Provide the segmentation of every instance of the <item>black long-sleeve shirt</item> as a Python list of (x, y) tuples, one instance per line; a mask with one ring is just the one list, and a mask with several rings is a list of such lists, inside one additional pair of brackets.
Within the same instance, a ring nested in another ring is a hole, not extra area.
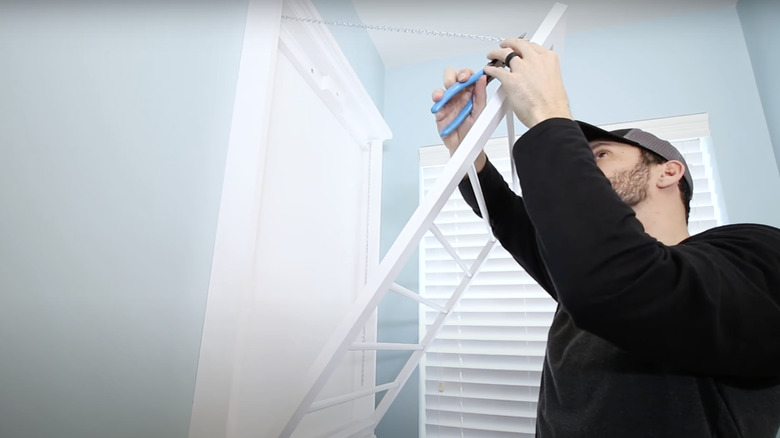
[[(495, 235), (525, 270), (559, 302), (548, 338), (538, 410), (537, 437), (720, 437), (775, 438), (780, 426), (780, 229), (754, 224), (722, 226), (693, 236), (674, 246), (666, 246), (644, 232), (632, 209), (622, 202), (596, 164), (588, 143), (575, 121), (553, 118), (533, 127), (516, 142), (513, 154), (524, 197), (516, 196), (490, 162), (478, 175)], [(459, 188), (476, 213), (480, 213), (470, 185), (466, 180)]]

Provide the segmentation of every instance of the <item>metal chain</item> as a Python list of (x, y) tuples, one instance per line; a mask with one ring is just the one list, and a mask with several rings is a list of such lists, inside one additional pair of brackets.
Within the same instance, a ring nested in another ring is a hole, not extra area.
[(392, 26), (370, 25), (347, 22), (340, 22), (282, 15), (281, 19), (314, 24), (323, 24), (327, 25), (349, 27), (370, 30), (384, 31), (420, 35), (442, 37), (468, 39), (487, 41), (494, 41), (499, 42), (505, 39), (501, 37), (447, 32), (431, 30), (398, 27)]

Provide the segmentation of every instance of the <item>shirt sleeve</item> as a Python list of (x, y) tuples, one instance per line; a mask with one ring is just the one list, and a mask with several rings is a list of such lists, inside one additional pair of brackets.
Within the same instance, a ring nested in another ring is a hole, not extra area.
[[(500, 243), (537, 283), (547, 291), (557, 301), (555, 291), (552, 285), (541, 255), (535, 229), (527, 214), (523, 199), (510, 189), (503, 177), (488, 159), (485, 166), (478, 174), (480, 184), (490, 220), (490, 225), (493, 233)], [(482, 217), (471, 183), (467, 177), (460, 183), (459, 188), (465, 200), (472, 208), (476, 214)]]
[(576, 123), (567, 119), (550, 119), (532, 128), (516, 144), (513, 154), (523, 190), (526, 211), (537, 232), (545, 261), (559, 300), (578, 327), (603, 338), (623, 349), (689, 372), (735, 376), (778, 376), (780, 372), (780, 234), (777, 229), (761, 226), (729, 228), (690, 238), (677, 246), (666, 246), (647, 234), (631, 208), (622, 202), (596, 164), (587, 141)]

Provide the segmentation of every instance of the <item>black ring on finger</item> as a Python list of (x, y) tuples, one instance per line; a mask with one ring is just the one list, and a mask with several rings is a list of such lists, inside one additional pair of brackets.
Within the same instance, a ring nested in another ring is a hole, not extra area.
[(515, 57), (520, 56), (519, 54), (513, 51), (514, 52), (510, 52), (506, 57), (504, 61), (504, 64), (508, 67), (509, 67), (511, 59)]

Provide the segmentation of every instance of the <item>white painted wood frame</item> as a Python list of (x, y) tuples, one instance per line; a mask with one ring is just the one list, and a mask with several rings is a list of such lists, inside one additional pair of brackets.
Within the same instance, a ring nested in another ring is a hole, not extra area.
[[(320, 18), (309, 0), (251, 0), (249, 4), (221, 200), (189, 434), (189, 438), (254, 437), (270, 433), (275, 436), (292, 412), (280, 407), (278, 425), (264, 424), (260, 410), (269, 397), (257, 383), (264, 362), (286, 360), (286, 358), (265, 356), (260, 334), (267, 331), (267, 322), (258, 319), (263, 294), (286, 292), (282, 290), (262, 290), (263, 279), (257, 277), (259, 246), (258, 238), (263, 230), (261, 206), (269, 186), (262, 184), (274, 163), (269, 161), (269, 136), (272, 130), (274, 96), (282, 95), (276, 87), (282, 78), (274, 77), (278, 67), (291, 64), (356, 144), (361, 145), (363, 159), (359, 172), (361, 181), (354, 181), (361, 191), (359, 227), (354, 231), (364, 243), (356, 260), (358, 277), (351, 280), (358, 291), (378, 265), (382, 143), (392, 134), (333, 37), (325, 27), (280, 19), (282, 15)], [(360, 365), (366, 367), (350, 387), (357, 388), (369, 380), (373, 386), (375, 372), (374, 357), (371, 353), (364, 357)], [(367, 343), (375, 342), (375, 315), (370, 315), (361, 329)], [(373, 412), (373, 399), (355, 405), (353, 417), (364, 417)], [(306, 389), (301, 385), (290, 384), (290, 398)], [(279, 324), (279, 331), (284, 332), (284, 324)], [(328, 148), (325, 140), (320, 146)], [(312, 331), (323, 330), (311, 326)]]
[(216, 235), (214, 251), (189, 434), (189, 438), (226, 437), (231, 403), (234, 368), (234, 358), (238, 356), (238, 337), (244, 304), (252, 292), (255, 248), (251, 243), (256, 240), (260, 200), (260, 188), (257, 182), (262, 181), (269, 126), (282, 6), (282, 0), (252, 2), (249, 6), (237, 86)]
[[(510, 111), (505, 92), (500, 86), (459, 147), (443, 170), (439, 178), (410, 218), (381, 262), (376, 276), (370, 276), (367, 285), (332, 335), (304, 379), (309, 390), (280, 436), (286, 438), (292, 435), (303, 417), (311, 410), (312, 406), (319, 407), (315, 400), (328, 378), (348, 350), (358, 347), (351, 345), (362, 327), (374, 312), (387, 291), (401, 289), (394, 281), (413, 253), (458, 184), (473, 165), (474, 161), (501, 121)], [(364, 421), (359, 421), (335, 432), (322, 435), (329, 437), (353, 437), (364, 436), (378, 424), (419, 362), (436, 333), (433, 327), (420, 344), (423, 348), (415, 348), (410, 358), (399, 374), (395, 381), (387, 384), (328, 401), (333, 403), (378, 392), (387, 391), (372, 417)], [(530, 41), (560, 52), (563, 48), (565, 4), (556, 3)], [(494, 243), (492, 238), (454, 293), (435, 325), (440, 326), (447, 314), (479, 269)], [(415, 294), (406, 292), (402, 295), (409, 297)], [(514, 118), (508, 117), (510, 128)], [(477, 196), (481, 198), (481, 192), (477, 190)]]

